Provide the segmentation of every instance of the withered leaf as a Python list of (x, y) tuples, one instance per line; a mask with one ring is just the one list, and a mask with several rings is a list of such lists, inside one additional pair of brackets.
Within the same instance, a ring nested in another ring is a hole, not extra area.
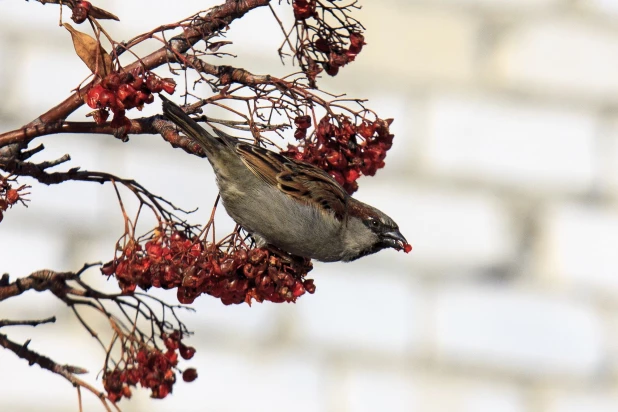
[(214, 42), (209, 44), (207, 48), (211, 51), (213, 52), (217, 52), (221, 47), (230, 44), (234, 43), (230, 41), (220, 41), (218, 42)]
[(85, 33), (80, 32), (76, 30), (68, 23), (63, 23), (64, 27), (69, 31), (72, 37), (75, 50), (77, 54), (81, 59), (93, 73), (98, 74), (102, 77), (104, 77), (112, 71), (112, 61), (111, 57), (97, 41), (97, 40)]
[(89, 15), (94, 18), (99, 19), (110, 19), (114, 20), (119, 21), (119, 18), (113, 14), (103, 9), (97, 7), (93, 5), (90, 10)]

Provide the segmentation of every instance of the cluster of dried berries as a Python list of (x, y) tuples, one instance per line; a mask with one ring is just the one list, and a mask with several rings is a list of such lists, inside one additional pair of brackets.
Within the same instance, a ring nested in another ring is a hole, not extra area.
[(353, 32), (349, 36), (349, 45), (346, 50), (342, 48), (322, 37), (318, 37), (313, 44), (316, 50), (321, 52), (328, 56), (328, 61), (322, 63), (324, 69), (329, 75), (334, 76), (338, 74), (339, 68), (355, 60), (356, 56), (360, 53), (364, 44), (364, 37), (361, 33)]
[(143, 245), (134, 241), (123, 248), (122, 255), (104, 265), (100, 271), (107, 276), (115, 275), (124, 294), (131, 294), (137, 286), (144, 290), (154, 287), (167, 289), (176, 288), (179, 302), (190, 305), (200, 294), (207, 294), (220, 299), (225, 305), (266, 301), (279, 302), (293, 302), (306, 292), (314, 293), (315, 287), (312, 280), (303, 278), (312, 268), (311, 260), (306, 259), (301, 262), (289, 261), (264, 249), (249, 249), (243, 244), (227, 252), (208, 242), (205, 248), (202, 239), (173, 230), (157, 230)]
[(16, 183), (16, 178), (11, 176), (7, 177), (0, 175), (0, 223), (3, 219), (3, 213), (9, 208), (18, 202), (20, 202), (27, 207), (26, 201), (30, 201), (24, 197), (31, 193), (24, 191), (31, 187), (27, 185), (22, 185), (14, 189), (14, 183)]
[[(131, 387), (136, 387), (138, 383), (144, 388), (151, 390), (151, 397), (159, 399), (165, 398), (172, 391), (176, 378), (174, 370), (178, 362), (178, 353), (185, 360), (191, 359), (195, 353), (195, 348), (184, 345), (181, 341), (183, 335), (177, 330), (169, 335), (163, 333), (161, 337), (166, 348), (165, 352), (155, 348), (143, 346), (139, 349), (126, 345), (123, 351), (124, 357), (122, 362), (118, 362), (113, 370), (107, 369), (103, 375), (103, 384), (110, 400), (116, 402), (123, 398), (130, 398), (132, 394)], [(196, 369), (190, 368), (183, 371), (183, 381), (190, 382), (197, 378)]]
[(307, 136), (307, 132), (311, 125), (311, 116), (300, 116), (295, 119), (296, 128), (294, 136), (298, 140), (303, 141), (297, 146), (289, 145), (287, 150), (282, 152), (283, 155), (318, 166), (330, 174), (352, 195), (358, 188), (357, 179), (362, 175), (372, 176), (385, 165), (384, 161), (387, 151), (391, 148), (394, 135), (390, 133), (389, 129), (392, 119), (370, 121), (364, 120), (358, 125), (353, 124), (347, 116), (341, 115), (335, 118), (326, 116), (319, 121), (314, 133)]
[(112, 73), (108, 75), (99, 83), (90, 88), (84, 98), (85, 102), (92, 108), (97, 110), (91, 113), (96, 123), (101, 124), (105, 123), (109, 115), (108, 108), (115, 114), (111, 123), (112, 127), (130, 127), (130, 121), (125, 115), (126, 110), (134, 108), (141, 110), (144, 105), (154, 102), (153, 93), (164, 91), (171, 95), (175, 92), (176, 82), (170, 78), (161, 78), (151, 72), (145, 72), (138, 68), (130, 72)]
[(84, 22), (87, 18), (91, 10), (92, 6), (90, 2), (86, 1), (80, 0), (75, 5), (72, 10), (72, 14), (71, 18), (75, 23), (80, 24)]
[(316, 0), (293, 0), (293, 9), (296, 20), (304, 20), (311, 17), (317, 17), (316, 10)]
[[(337, 75), (340, 68), (353, 61), (361, 51), (364, 45), (363, 26), (351, 16), (352, 11), (357, 8), (355, 2), (345, 5), (340, 4), (335, 0), (328, 0), (321, 2), (314, 0), (294, 0), (292, 5), (296, 24), (296, 44), (291, 51), (310, 81), (311, 87), (315, 87), (316, 76), (323, 70), (331, 76)], [(325, 16), (333, 16), (333, 21), (325, 22)]]

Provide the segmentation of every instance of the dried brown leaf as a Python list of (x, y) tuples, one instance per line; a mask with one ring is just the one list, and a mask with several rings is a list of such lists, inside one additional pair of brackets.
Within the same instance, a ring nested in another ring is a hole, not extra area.
[(99, 19), (110, 19), (114, 20), (119, 21), (119, 18), (113, 14), (103, 9), (97, 7), (93, 5), (90, 10), (89, 15), (94, 18)]
[(72, 37), (75, 50), (77, 54), (93, 73), (98, 74), (103, 77), (110, 73), (112, 69), (112, 61), (111, 57), (97, 41), (97, 40), (85, 33), (80, 32), (75, 29), (68, 23), (63, 23), (64, 27), (69, 31)]
[(233, 43), (230, 41), (221, 41), (217, 42), (214, 42), (209, 44), (208, 49), (209, 50), (213, 52), (217, 52), (221, 47)]

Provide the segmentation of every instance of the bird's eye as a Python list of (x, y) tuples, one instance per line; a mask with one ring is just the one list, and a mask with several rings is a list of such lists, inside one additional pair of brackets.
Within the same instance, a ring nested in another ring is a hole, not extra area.
[(377, 227), (379, 226), (379, 222), (378, 219), (374, 218), (372, 218), (370, 222), (371, 226), (373, 227)]

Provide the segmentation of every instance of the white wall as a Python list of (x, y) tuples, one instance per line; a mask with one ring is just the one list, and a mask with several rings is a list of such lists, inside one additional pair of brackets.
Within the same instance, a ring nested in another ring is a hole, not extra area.
[[(367, 45), (355, 63), (321, 84), (333, 91), (370, 99), (382, 117), (394, 117), (395, 146), (387, 158), (387, 167), (372, 178), (361, 178), (358, 196), (393, 215), (415, 250), (409, 255), (386, 251), (351, 264), (315, 264), (316, 294), (302, 297), (296, 305), (279, 304), (227, 307), (206, 295), (195, 302), (198, 313), (185, 318), (197, 333), (191, 343), (199, 350), (191, 364), (198, 368), (199, 379), (191, 384), (177, 383), (173, 395), (163, 401), (150, 401), (146, 391), (138, 391), (132, 401), (120, 404), (127, 410), (360, 412), (364, 411), (577, 412), (618, 410), (618, 122), (618, 3), (612, 0), (366, 0), (358, 18), (367, 26)], [(39, 268), (75, 270), (85, 261), (106, 260), (122, 228), (111, 187), (73, 183), (55, 187), (34, 186), (29, 209), (13, 208), (0, 226), (0, 271), (19, 277)], [(0, 0), (0, 131), (23, 125), (68, 94), (88, 72), (73, 52), (68, 33), (57, 27), (57, 6)], [(205, 205), (195, 220), (204, 219), (216, 194), (208, 163), (173, 148), (156, 136), (135, 136), (126, 144), (107, 136), (57, 136), (38, 139), (48, 147), (41, 160), (71, 152), (73, 166), (103, 169), (134, 178), (186, 208)], [(33, 337), (31, 346), (57, 360), (86, 367), (94, 383), (103, 355), (66, 309), (51, 297), (30, 293), (0, 304), (0, 317), (34, 318), (58, 314), (58, 325), (3, 330), (18, 342)], [(5, 410), (77, 410), (75, 390), (61, 379), (0, 350), (0, 396)], [(281, 39), (266, 9), (232, 25), (233, 51), (241, 56), (235, 64), (257, 73), (284, 73), (275, 51)], [(124, 23), (104, 23), (114, 35), (124, 39), (165, 22), (175, 21), (214, 2), (186, 2), (101, 0), (95, 3), (117, 14)], [(88, 396), (88, 411), (99, 408), (97, 401)], [(69, 119), (83, 121), (84, 107)], [(89, 279), (105, 284), (94, 270)], [(160, 294), (174, 301), (174, 293)]]

